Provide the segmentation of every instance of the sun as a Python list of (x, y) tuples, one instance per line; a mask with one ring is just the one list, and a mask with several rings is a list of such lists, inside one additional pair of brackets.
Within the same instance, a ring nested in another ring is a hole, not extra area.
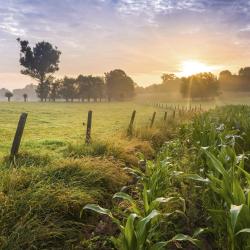
[(192, 60), (185, 60), (187, 61), (183, 61), (181, 65), (180, 75), (183, 76), (188, 76), (199, 73), (204, 72), (208, 72), (212, 70), (212, 67), (205, 64), (201, 62)]

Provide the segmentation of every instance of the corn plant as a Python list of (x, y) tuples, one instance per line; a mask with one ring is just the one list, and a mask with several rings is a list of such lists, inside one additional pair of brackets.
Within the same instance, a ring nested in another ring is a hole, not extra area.
[[(116, 248), (122, 250), (144, 250), (151, 249), (155, 250), (166, 249), (171, 244), (183, 241), (188, 241), (199, 247), (201, 243), (195, 238), (199, 235), (197, 234), (190, 236), (182, 234), (178, 234), (171, 238), (170, 239), (161, 241), (159, 235), (163, 233), (159, 231), (159, 221), (162, 219), (169, 220), (174, 213), (185, 214), (185, 201), (181, 197), (175, 196), (165, 197), (160, 195), (166, 195), (169, 189), (168, 185), (172, 175), (173, 175), (171, 165), (167, 157), (161, 157), (157, 162), (148, 161), (144, 169), (128, 168), (127, 170), (137, 178), (137, 186), (139, 190), (137, 193), (137, 198), (135, 199), (130, 195), (124, 192), (119, 192), (114, 195), (112, 199), (117, 199), (127, 202), (126, 212), (123, 215), (124, 219), (119, 219), (114, 216), (111, 211), (94, 204), (89, 204), (82, 209), (87, 209), (109, 216), (118, 227), (120, 230), (120, 234), (118, 238), (113, 237), (112, 240)], [(167, 212), (162, 209), (161, 205), (169, 206), (172, 210)], [(175, 206), (182, 206), (183, 210), (173, 209)]]
[(165, 249), (170, 244), (175, 242), (188, 241), (197, 246), (198, 247), (200, 246), (199, 241), (195, 238), (197, 235), (190, 236), (182, 234), (178, 234), (173, 237), (167, 241), (153, 242), (154, 235), (157, 234), (157, 226), (159, 218), (164, 215), (162, 213), (154, 209), (148, 215), (144, 217), (139, 215), (135, 213), (130, 213), (127, 217), (124, 223), (115, 217), (110, 210), (106, 209), (94, 204), (89, 204), (82, 209), (88, 209), (97, 212), (97, 213), (109, 216), (113, 222), (117, 225), (120, 231), (120, 234), (118, 238), (112, 237), (113, 242), (115, 247), (120, 250), (148, 250), (146, 249), (154, 250), (158, 250)]
[(189, 178), (204, 182), (209, 185), (210, 189), (218, 196), (217, 204), (215, 204), (216, 208), (208, 209), (212, 217), (214, 222), (217, 227), (226, 228), (227, 232), (228, 244), (230, 250), (243, 249), (248, 249), (250, 245), (250, 174), (244, 170), (244, 156), (237, 157), (234, 150), (229, 147), (223, 147), (217, 157), (206, 149), (202, 149), (207, 158), (207, 162), (209, 169), (207, 175), (207, 179), (197, 175), (185, 175)]

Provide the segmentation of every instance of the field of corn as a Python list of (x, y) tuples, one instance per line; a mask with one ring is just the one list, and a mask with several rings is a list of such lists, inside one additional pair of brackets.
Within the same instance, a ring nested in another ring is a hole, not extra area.
[[(4, 106), (1, 118), (1, 140), (0, 185), (0, 249), (8, 250), (29, 249), (119, 249), (124, 250), (197, 249), (248, 250), (250, 246), (250, 107), (241, 105), (220, 107), (204, 112), (193, 112), (177, 113), (174, 120), (170, 110), (166, 120), (163, 119), (164, 112), (162, 108), (124, 103), (105, 106), (79, 107), (70, 117), (68, 109), (60, 110), (60, 104), (53, 106), (21, 106)], [(16, 123), (11, 124), (18, 113), (24, 111), (32, 113), (29, 117), (30, 121), (27, 125), (19, 155), (13, 164), (9, 164), (8, 151)], [(94, 139), (90, 145), (85, 145), (83, 140), (81, 114), (89, 109), (103, 118), (103, 124), (100, 119), (97, 126), (100, 132), (93, 132)], [(138, 114), (136, 125), (127, 136), (127, 128), (131, 114), (135, 108)], [(157, 118), (153, 127), (149, 129), (149, 121), (155, 109)], [(112, 120), (118, 122), (113, 125)]]

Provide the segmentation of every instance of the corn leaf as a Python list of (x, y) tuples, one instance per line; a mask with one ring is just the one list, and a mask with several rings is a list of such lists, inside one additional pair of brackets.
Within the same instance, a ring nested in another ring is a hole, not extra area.
[(238, 220), (239, 215), (243, 207), (243, 205), (235, 206), (237, 205), (231, 205), (230, 214), (231, 224), (233, 232), (235, 232), (235, 230)]

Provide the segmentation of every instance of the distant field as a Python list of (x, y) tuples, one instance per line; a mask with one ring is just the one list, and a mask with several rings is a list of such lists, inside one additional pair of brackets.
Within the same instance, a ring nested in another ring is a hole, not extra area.
[[(202, 101), (198, 100), (191, 102), (192, 107), (193, 106), (197, 106), (201, 105), (204, 109), (208, 109), (213, 108), (216, 106), (220, 106), (232, 104), (236, 105), (238, 104), (242, 104), (249, 105), (250, 103), (250, 93), (248, 92), (236, 92), (238, 93), (232, 92), (224, 92), (218, 97), (212, 101)], [(179, 92), (173, 93), (157, 93), (153, 94), (151, 93), (138, 95), (136, 99), (138, 102), (151, 104), (154, 103), (163, 103), (171, 105), (188, 106), (190, 104), (188, 100), (181, 97)]]
[[(177, 101), (176, 97), (163, 94), (156, 98), (152, 95), (142, 95), (137, 97), (136, 102), (122, 102), (100, 103), (66, 103), (62, 102), (50, 103), (28, 102), (29, 103), (17, 102), (0, 102), (0, 156), (9, 152), (19, 117), (20, 113), (24, 112), (28, 112), (28, 117), (22, 142), (22, 148), (28, 150), (37, 151), (35, 150), (52, 151), (55, 144), (58, 151), (67, 142), (79, 143), (83, 142), (86, 128), (82, 122), (86, 122), (88, 110), (93, 110), (93, 127), (92, 132), (94, 140), (114, 140), (115, 137), (120, 135), (127, 128), (131, 114), (134, 109), (137, 111), (135, 122), (135, 126), (140, 127), (147, 125), (152, 115), (153, 111), (157, 110), (156, 121), (162, 119), (165, 110), (153, 107), (153, 103), (160, 103), (169, 107), (179, 106), (180, 107), (189, 107), (189, 103), (185, 100)], [(221, 97), (211, 102), (202, 102), (198, 101), (190, 103), (193, 107), (201, 105), (203, 109), (208, 109), (213, 108), (217, 105), (234, 104), (250, 104), (250, 96), (247, 94), (229, 95), (231, 94), (223, 94)]]
[[(110, 139), (114, 140), (128, 125), (132, 111), (137, 110), (135, 125), (140, 127), (144, 125), (148, 124), (154, 108), (148, 105), (135, 104), (131, 102), (121, 103), (93, 103), (89, 104), (83, 103), (41, 103), (37, 102), (31, 103), (0, 102), (0, 149), (1, 155), (7, 153), (10, 148), (19, 118), (21, 112), (28, 112), (28, 116), (23, 138), (22, 143), (22, 149), (33, 150), (51, 150), (52, 144), (56, 144), (58, 149), (66, 142), (83, 142), (84, 139), (86, 126), (82, 126), (84, 121), (86, 123), (88, 109), (93, 111), (93, 126), (92, 131), (94, 140), (103, 139), (107, 140)], [(163, 115), (163, 111), (159, 109), (157, 119), (162, 119)]]

